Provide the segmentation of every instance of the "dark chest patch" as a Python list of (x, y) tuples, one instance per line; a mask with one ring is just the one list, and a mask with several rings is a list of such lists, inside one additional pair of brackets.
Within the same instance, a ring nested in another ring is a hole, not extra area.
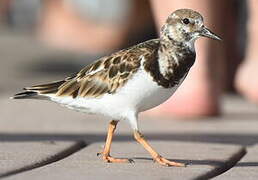
[[(158, 59), (158, 50), (156, 50), (151, 56), (151, 57), (146, 58), (149, 59), (145, 61), (144, 66), (145, 70), (150, 73), (150, 74), (157, 83), (159, 85), (165, 88), (169, 88), (173, 87), (179, 83), (181, 79), (185, 77), (189, 71), (189, 70), (194, 63), (196, 54), (190, 51), (180, 52), (182, 55), (178, 58), (179, 62), (178, 64), (174, 62), (171, 63), (168, 68), (172, 68), (172, 69), (171, 73), (167, 74), (165, 76), (161, 74)], [(171, 61), (175, 61), (172, 59), (172, 55), (171, 57)]]

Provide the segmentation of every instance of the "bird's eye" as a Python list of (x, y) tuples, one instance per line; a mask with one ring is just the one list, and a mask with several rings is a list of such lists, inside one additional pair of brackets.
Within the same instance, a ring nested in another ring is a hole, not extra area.
[(188, 18), (184, 18), (183, 21), (183, 23), (187, 25), (187, 24), (191, 23), (190, 22)]

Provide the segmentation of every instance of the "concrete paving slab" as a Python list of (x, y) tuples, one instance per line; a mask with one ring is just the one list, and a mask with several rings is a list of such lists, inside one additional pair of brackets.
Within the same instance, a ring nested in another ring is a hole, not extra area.
[[(100, 149), (100, 145), (104, 143), (108, 121), (108, 119), (100, 116), (91, 116), (69, 110), (52, 103), (44, 101), (11, 101), (3, 94), (0, 98), (0, 115), (0, 142), (14, 143), (28, 143), (44, 141), (64, 142), (77, 141), (85, 141), (90, 146), (62, 160), (34, 170), (8, 177), (9, 178), (34, 179), (45, 177), (50, 179), (59, 177), (61, 179), (66, 177), (61, 176), (63, 172), (68, 178), (75, 177), (82, 178), (89, 174), (89, 178), (98, 175), (99, 179), (104, 179), (108, 174), (115, 175), (121, 179), (120, 173), (126, 178), (128, 177), (160, 179), (158, 175), (165, 179), (171, 179), (173, 177), (182, 179), (182, 174), (187, 179), (196, 178), (201, 175), (201, 177), (210, 176), (209, 172), (217, 172), (221, 173), (230, 166), (226, 162), (232, 162), (231, 158), (244, 152), (241, 146), (252, 146), (258, 143), (258, 121), (256, 120), (257, 110), (254, 106), (236, 97), (227, 97), (223, 108), (227, 108), (226, 114), (222, 117), (206, 119), (202, 121), (184, 121), (169, 117), (154, 117), (140, 116), (140, 127), (142, 131), (157, 150), (165, 156), (175, 160), (188, 161), (193, 162), (191, 166), (186, 168), (187, 171), (178, 168), (166, 169), (150, 162), (150, 159), (137, 159), (134, 168), (133, 172), (125, 173), (132, 167), (129, 165), (123, 165), (119, 168), (112, 164), (103, 164), (95, 155)], [(119, 123), (117, 131), (117, 135), (114, 140), (114, 155), (125, 157), (140, 157), (148, 158), (148, 155), (138, 144), (132, 143), (132, 139), (131, 130), (126, 123)], [(224, 156), (220, 159), (217, 159), (225, 147), (235, 147)], [(150, 172), (154, 171), (155, 173), (151, 175), (145, 174), (141, 177), (134, 174), (134, 172), (146, 172), (146, 169), (150, 169)], [(56, 172), (45, 168), (50, 166), (56, 169)], [(110, 165), (113, 170), (118, 170), (116, 174), (110, 172)], [(244, 114), (246, 110), (245, 106), (249, 106), (248, 110), (249, 114)], [(104, 169), (103, 173), (96, 174), (99, 169)], [(173, 148), (173, 152), (165, 152)], [(194, 154), (201, 154), (200, 158)], [(120, 150), (120, 146), (126, 148)], [(39, 170), (41, 174), (37, 176)], [(233, 111), (236, 107), (237, 112)], [(89, 148), (90, 153), (87, 153)], [(74, 163), (69, 164), (70, 161)]]
[(1, 178), (15, 174), (35, 168), (49, 164), (65, 157), (79, 150), (86, 145), (82, 142), (66, 142), (42, 141), (40, 142), (4, 142), (0, 143), (0, 178)]
[(243, 153), (241, 147), (232, 145), (227, 146), (218, 144), (201, 144), (160, 141), (151, 143), (164, 157), (181, 162), (189, 163), (188, 167), (184, 168), (170, 167), (163, 167), (155, 163), (153, 163), (151, 158), (139, 144), (132, 142), (124, 142), (114, 143), (112, 147), (114, 157), (120, 157), (131, 158), (136, 162), (132, 164), (108, 164), (101, 161), (100, 157), (96, 157), (96, 153), (102, 150), (102, 144), (98, 143), (93, 144), (66, 158), (52, 164), (7, 178), (10, 180), (31, 179), (40, 180), (63, 179), (61, 180), (80, 179), (201, 179), (202, 176), (209, 177), (216, 175), (219, 169), (229, 163), (233, 156), (237, 156), (242, 153)]
[(247, 153), (233, 168), (221, 175), (214, 179), (221, 180), (236, 180), (241, 179), (250, 180), (254, 180), (258, 179), (258, 145), (254, 145), (256, 146), (249, 147), (247, 150)]

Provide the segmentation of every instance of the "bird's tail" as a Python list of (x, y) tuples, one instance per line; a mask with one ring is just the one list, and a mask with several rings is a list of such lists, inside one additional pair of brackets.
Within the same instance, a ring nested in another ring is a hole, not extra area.
[(35, 99), (38, 95), (38, 93), (37, 92), (29, 91), (25, 91), (18, 93), (11, 97), (9, 98), (14, 99)]
[(58, 88), (66, 81), (64, 80), (60, 81), (58, 81), (46, 84), (37, 85), (29, 87), (24, 88), (24, 91), (16, 94), (12, 97), (10, 98), (13, 99), (48, 99), (48, 97), (47, 95), (51, 94), (55, 94), (58, 90)]

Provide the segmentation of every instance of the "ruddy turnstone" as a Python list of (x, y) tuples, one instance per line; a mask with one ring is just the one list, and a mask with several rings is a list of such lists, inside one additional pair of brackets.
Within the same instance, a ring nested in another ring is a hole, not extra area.
[(196, 55), (194, 45), (196, 39), (203, 36), (217, 40), (221, 39), (204, 26), (203, 17), (197, 12), (190, 9), (178, 9), (169, 16), (161, 30), (160, 38), (147, 41), (104, 57), (87, 66), (75, 75), (68, 77), (63, 80), (45, 84), (24, 88), (24, 91), (13, 96), (12, 99), (43, 99), (55, 102), (75, 110), (87, 113), (101, 114), (114, 119), (110, 122), (105, 147), (101, 154), (104, 161), (109, 162), (131, 162), (127, 159), (118, 159), (110, 156), (110, 149), (113, 136), (117, 124), (120, 120), (128, 122), (131, 126), (134, 132), (134, 137), (150, 154), (154, 160), (162, 165), (169, 166), (184, 166), (184, 164), (167, 160), (157, 153), (147, 142), (139, 131), (138, 126), (138, 114), (159, 105), (168, 99), (173, 94), (183, 81), (192, 65), (194, 64)]

